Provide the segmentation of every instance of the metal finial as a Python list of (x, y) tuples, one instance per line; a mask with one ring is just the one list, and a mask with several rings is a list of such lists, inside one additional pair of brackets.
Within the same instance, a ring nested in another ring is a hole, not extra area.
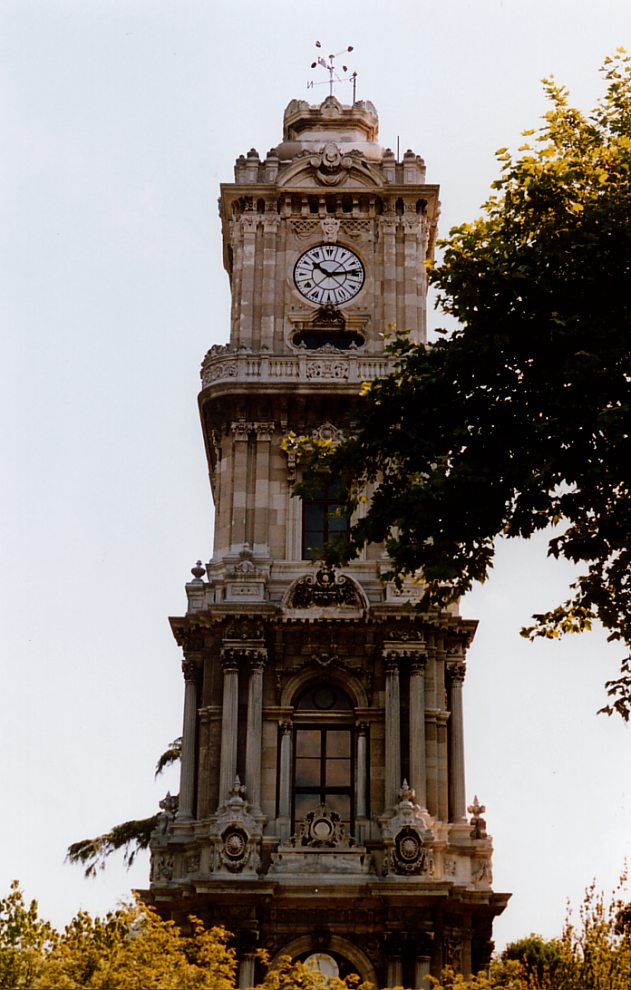
[[(329, 88), (329, 95), (333, 97), (333, 91), (334, 83), (348, 81), (352, 82), (353, 88), (353, 103), (355, 102), (357, 73), (354, 71), (348, 79), (345, 79), (336, 72), (335, 59), (347, 52), (353, 52), (353, 46), (349, 46), (338, 53), (329, 54), (326, 58), (319, 55), (311, 65), (312, 69), (320, 66), (326, 70), (329, 75), (329, 79), (316, 82), (312, 80), (307, 83), (307, 89), (312, 88), (316, 85), (320, 85), (328, 82)], [(315, 47), (321, 50), (322, 46), (320, 41), (315, 41)], [(342, 64), (341, 68), (344, 73), (348, 72), (348, 66)]]

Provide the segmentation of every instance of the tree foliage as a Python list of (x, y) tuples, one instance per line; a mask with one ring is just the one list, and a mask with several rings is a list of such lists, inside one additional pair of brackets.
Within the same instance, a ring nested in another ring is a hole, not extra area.
[[(347, 485), (350, 509), (359, 509), (366, 491), (372, 492), (344, 543), (329, 549), (331, 562), (350, 560), (367, 542), (385, 542), (396, 579), (423, 572), (429, 604), (454, 600), (490, 574), (496, 537), (526, 537), (553, 526), (547, 553), (579, 564), (580, 572), (566, 601), (537, 616), (524, 635), (550, 637), (586, 630), (598, 619), (615, 639), (631, 644), (631, 447), (629, 432), (631, 353), (631, 62), (621, 49), (604, 63), (605, 95), (587, 116), (570, 105), (567, 90), (552, 80), (543, 81), (550, 106), (538, 131), (525, 132), (526, 141), (514, 155), (502, 148), (497, 155), (502, 170), (479, 220), (453, 228), (443, 243), (443, 261), (428, 272), (443, 310), (459, 321), (456, 329), (428, 348), (413, 344), (405, 334), (395, 334), (390, 350), (397, 362), (393, 373), (364, 387), (351, 435), (339, 446), (303, 444), (304, 464), (314, 471), (329, 470)], [(609, 683), (613, 709), (629, 718), (629, 682)]]
[[(70, 863), (83, 865), (85, 877), (94, 876), (98, 870), (104, 869), (108, 859), (114, 853), (122, 849), (125, 866), (131, 867), (138, 852), (148, 849), (152, 832), (159, 823), (162, 814), (159, 812), (149, 817), (120, 823), (101, 835), (72, 843), (68, 848), (66, 858)], [(159, 758), (156, 765), (155, 776), (159, 776), (166, 768), (179, 760), (181, 755), (181, 736), (171, 742)]]

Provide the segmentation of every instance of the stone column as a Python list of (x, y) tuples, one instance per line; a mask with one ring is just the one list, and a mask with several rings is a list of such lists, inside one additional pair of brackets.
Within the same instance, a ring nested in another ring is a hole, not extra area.
[(427, 776), (427, 809), (432, 816), (438, 817), (438, 758), (437, 754), (438, 744), (437, 719), (437, 709), (431, 709), (427, 711), (426, 730), (426, 754)]
[(397, 297), (396, 274), (396, 233), (397, 219), (394, 215), (381, 217), (381, 228), (383, 243), (383, 305), (384, 321), (386, 330), (397, 321)]
[(263, 265), (260, 346), (273, 349), (274, 336), (275, 282), (275, 270), (277, 255), (277, 235), (280, 224), (280, 217), (276, 214), (266, 213), (262, 220), (264, 234), (263, 249)]
[(401, 987), (403, 983), (403, 974), (402, 959), (401, 955), (396, 955), (390, 954), (387, 959), (387, 987), (392, 988)]
[(247, 213), (241, 216), (241, 225), (243, 233), (241, 291), (241, 301), (239, 327), (239, 343), (249, 347), (253, 346), (254, 315), (255, 293), (254, 295), (256, 256), (256, 232), (259, 220), (258, 214)]
[(279, 788), (279, 829), (283, 842), (289, 838), (289, 832), (291, 816), (290, 800), (291, 796), (291, 756), (292, 724), (288, 722), (280, 722), (280, 728), (281, 732), (280, 749)]
[(442, 821), (449, 821), (449, 783), (450, 773), (449, 758), (448, 725), (450, 717), (450, 712), (446, 710), (441, 710), (436, 712), (437, 764), (437, 816)]
[(449, 817), (451, 821), (456, 822), (465, 820), (466, 805), (464, 763), (464, 742), (462, 688), (467, 666), (463, 663), (448, 665), (449, 687), (449, 705), (450, 711), (449, 734)]
[(226, 508), (231, 512), (230, 525), (230, 547), (240, 546), (248, 542), (247, 523), (248, 465), (248, 443), (250, 424), (241, 419), (230, 424), (233, 436), (232, 453), (232, 472), (231, 485), (232, 505)]
[(199, 821), (208, 817), (214, 809), (211, 805), (210, 795), (211, 775), (210, 746), (210, 738), (213, 708), (209, 707), (203, 707), (198, 709), (199, 726), (198, 745), (197, 790), (197, 801), (196, 816)]
[(431, 960), (429, 955), (421, 954), (417, 954), (415, 962), (415, 980), (414, 984), (415, 990), (428, 990), (429, 986), (429, 983), (426, 978), (430, 973), (430, 964)]
[(368, 726), (364, 723), (360, 723), (357, 727), (357, 761), (356, 778), (357, 782), (356, 797), (357, 802), (356, 813), (357, 818), (363, 818), (367, 817), (367, 774), (368, 770), (367, 761), (367, 734)]
[(419, 342), (419, 313), (422, 308), (419, 304), (418, 294), (419, 290), (419, 270), (423, 266), (418, 256), (419, 226), (419, 220), (416, 214), (411, 215), (406, 214), (402, 222), (404, 234), (404, 286), (403, 290), (404, 298), (404, 327), (410, 331), (412, 340)]
[(253, 547), (255, 551), (260, 553), (264, 547), (268, 547), (270, 536), (270, 487), (271, 465), (270, 461), (271, 441), (274, 430), (274, 422), (256, 422), (253, 424), (256, 437), (256, 461), (254, 477), (254, 494)]
[(410, 785), (415, 791), (417, 804), (425, 810), (427, 806), (425, 717), (425, 675), (426, 657), (422, 654), (417, 654), (412, 660), (410, 671), (409, 706), (410, 730), (409, 728), (410, 742), (409, 763)]
[(386, 670), (385, 697), (385, 806), (388, 810), (395, 806), (401, 782), (400, 735), (400, 702), (399, 669), (398, 657), (393, 653), (388, 653), (385, 659)]
[(246, 798), (252, 807), (253, 814), (260, 813), (262, 726), (262, 709), (263, 673), (265, 660), (263, 652), (258, 650), (250, 655), (250, 673), (248, 691), (247, 735), (246, 740)]
[(185, 680), (185, 689), (182, 740), (180, 778), (180, 790), (177, 820), (182, 821), (188, 821), (193, 818), (195, 789), (195, 759), (198, 680), (197, 676), (198, 666), (197, 661), (186, 656), (182, 663), (182, 668)]
[(238, 986), (239, 990), (247, 990), (255, 985), (255, 969), (256, 953), (252, 952), (245, 952), (242, 956), (239, 962)]
[(232, 649), (222, 649), (223, 681), (222, 724), (220, 762), (219, 807), (224, 805), (229, 796), (229, 792), (234, 783), (237, 769), (238, 696), (238, 686), (239, 658), (237, 652)]

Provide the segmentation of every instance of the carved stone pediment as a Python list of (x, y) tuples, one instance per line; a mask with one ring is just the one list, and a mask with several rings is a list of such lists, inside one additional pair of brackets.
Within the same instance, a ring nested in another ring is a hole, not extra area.
[(383, 177), (380, 170), (373, 164), (358, 150), (343, 153), (334, 142), (324, 143), (317, 153), (306, 151), (297, 156), (293, 163), (279, 175), (278, 183), (279, 187), (286, 186), (298, 187), (319, 185), (324, 188), (341, 186), (367, 189), (372, 188), (381, 188), (383, 184)]
[(366, 606), (365, 598), (359, 586), (350, 576), (337, 573), (334, 568), (322, 566), (313, 574), (308, 574), (294, 582), (287, 594), (284, 608), (288, 610), (323, 609), (344, 609), (363, 610)]

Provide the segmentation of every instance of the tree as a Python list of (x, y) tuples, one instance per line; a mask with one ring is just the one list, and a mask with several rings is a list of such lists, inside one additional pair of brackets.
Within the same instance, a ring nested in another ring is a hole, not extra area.
[[(168, 794), (159, 806), (164, 810), (149, 817), (120, 823), (101, 835), (72, 843), (68, 848), (66, 858), (70, 863), (83, 865), (85, 877), (94, 876), (97, 871), (104, 868), (109, 857), (112, 853), (122, 850), (126, 867), (131, 867), (138, 852), (148, 849), (152, 832), (158, 825), (163, 814), (172, 813), (177, 806), (177, 797)], [(180, 760), (181, 750), (181, 736), (171, 742), (156, 764), (155, 777), (161, 774), (166, 767)]]
[(215, 928), (206, 931), (197, 919), (190, 918), (191, 932), (185, 936), (173, 922), (163, 920), (151, 909), (139, 903), (122, 905), (104, 918), (93, 918), (86, 912), (80, 912), (60, 934), (43, 960), (38, 978), (33, 983), (34, 990), (79, 990), (84, 987), (93, 990), (220, 990), (233, 990), (236, 965), (235, 953), (228, 945), (228, 935), (223, 929)]
[[(40, 917), (36, 900), (27, 905), (16, 881), (9, 894), (0, 901), (0, 987), (12, 990), (170, 990), (236, 990), (236, 953), (230, 945), (230, 934), (220, 927), (205, 930), (201, 921), (191, 916), (184, 928), (160, 918), (156, 912), (139, 901), (124, 903), (101, 919), (81, 910), (60, 933)], [(330, 980), (307, 965), (285, 958), (273, 969), (268, 969), (257, 990), (366, 990), (356, 976)], [(259, 958), (266, 967), (269, 961), (262, 951)]]
[(56, 933), (50, 924), (40, 918), (37, 901), (33, 900), (27, 905), (17, 882), (11, 884), (10, 893), (0, 900), (0, 987), (20, 990), (32, 987), (41, 970), (44, 956), (54, 943)]
[[(413, 344), (405, 334), (395, 333), (390, 348), (396, 367), (390, 375), (364, 386), (348, 438), (337, 447), (302, 441), (303, 464), (313, 472), (330, 471), (346, 485), (350, 511), (358, 510), (368, 490), (372, 495), (347, 537), (327, 550), (330, 563), (349, 561), (368, 542), (385, 542), (396, 580), (423, 572), (426, 605), (440, 605), (461, 595), (490, 574), (496, 537), (526, 537), (552, 526), (547, 553), (581, 565), (568, 600), (537, 616), (523, 635), (551, 637), (586, 630), (598, 619), (614, 639), (631, 645), (631, 445), (629, 423), (631, 373), (631, 62), (622, 49), (604, 63), (605, 95), (588, 116), (570, 105), (567, 90), (551, 80), (543, 81), (550, 105), (540, 130), (525, 132), (527, 140), (514, 155), (502, 148), (497, 154), (502, 170), (479, 220), (453, 228), (443, 243), (443, 261), (428, 272), (443, 310), (458, 321), (457, 328), (430, 347)], [(627, 719), (631, 711), (631, 672), (625, 660), (618, 680), (607, 683), (613, 709)]]
[(526, 977), (541, 984), (546, 979), (553, 978), (561, 958), (561, 952), (558, 940), (545, 940), (534, 933), (526, 937), (508, 944), (501, 954), (501, 963), (516, 961), (521, 963)]

